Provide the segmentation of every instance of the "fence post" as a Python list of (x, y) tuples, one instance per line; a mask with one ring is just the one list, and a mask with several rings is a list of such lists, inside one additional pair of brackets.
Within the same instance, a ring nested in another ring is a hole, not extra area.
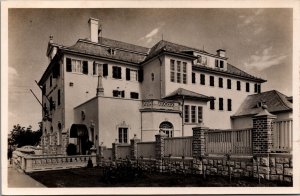
[(155, 157), (157, 160), (161, 160), (164, 156), (165, 143), (164, 139), (166, 138), (166, 134), (161, 131), (160, 130), (159, 134), (155, 135)]
[(208, 129), (207, 127), (202, 126), (200, 127), (196, 127), (192, 128), (193, 130), (193, 134), (192, 149), (192, 153), (194, 158), (196, 158), (203, 157), (206, 151), (206, 136)]
[(112, 143), (112, 158), (115, 162), (117, 160), (118, 156), (118, 148), (119, 144), (117, 140), (116, 139), (115, 143)]
[(252, 138), (253, 154), (257, 155), (262, 154), (268, 154), (271, 152), (272, 144), (272, 123), (276, 116), (268, 112), (267, 107), (263, 105), (262, 109), (264, 109), (258, 114), (253, 117), (253, 131)]
[(137, 143), (140, 142), (140, 139), (137, 138), (136, 135), (135, 133), (133, 139), (130, 140), (130, 149), (131, 153), (130, 157), (132, 160), (136, 160), (137, 158), (137, 149), (138, 151), (137, 147)]

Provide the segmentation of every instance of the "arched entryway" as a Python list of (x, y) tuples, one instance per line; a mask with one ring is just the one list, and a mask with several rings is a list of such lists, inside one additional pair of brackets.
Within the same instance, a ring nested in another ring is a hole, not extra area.
[(173, 124), (168, 121), (163, 121), (159, 126), (159, 130), (166, 134), (168, 137), (173, 137), (174, 133), (174, 129)]
[(72, 124), (71, 128), (70, 129), (70, 138), (77, 138), (77, 147), (79, 154), (86, 154), (86, 152), (88, 149), (89, 151), (88, 146), (89, 135), (87, 126), (83, 124)]

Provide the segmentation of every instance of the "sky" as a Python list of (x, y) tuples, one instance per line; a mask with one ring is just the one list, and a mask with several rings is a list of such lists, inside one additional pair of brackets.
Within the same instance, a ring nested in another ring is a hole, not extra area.
[(98, 18), (102, 26), (104, 37), (147, 47), (151, 47), (162, 39), (176, 43), (201, 49), (214, 54), (218, 48), (225, 49), (228, 62), (249, 73), (267, 80), (262, 86), (262, 91), (275, 89), (289, 96), (292, 96), (292, 64), (293, 16), (292, 9), (284, 9), (280, 8), (274, 9), (269, 8), (263, 9), (211, 9), (197, 8), (181, 9), (133, 9), (107, 8), (103, 9), (10, 9), (8, 13), (8, 92), (8, 128), (12, 129), (16, 123), (26, 127), (32, 124), (33, 130), (37, 130), (42, 117), (40, 104), (31, 93), (31, 88), (41, 101), (41, 92), (35, 81), (40, 79), (49, 64), (46, 53), (49, 36), (53, 34), (54, 42), (66, 46), (71, 46), (80, 38), (89, 38), (88, 17)]

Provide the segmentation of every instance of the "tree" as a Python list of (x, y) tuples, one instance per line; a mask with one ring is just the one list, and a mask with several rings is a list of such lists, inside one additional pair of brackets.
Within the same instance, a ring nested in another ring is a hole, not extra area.
[(27, 128), (23, 127), (22, 126), (18, 124), (13, 126), (13, 128), (11, 131), (10, 137), (8, 139), (8, 144), (11, 145), (16, 145), (17, 147), (21, 147), (27, 145), (33, 145), (31, 146), (37, 145), (40, 141), (42, 134), (42, 125), (43, 124), (39, 123), (39, 129), (36, 131), (32, 131), (32, 126), (28, 126)]

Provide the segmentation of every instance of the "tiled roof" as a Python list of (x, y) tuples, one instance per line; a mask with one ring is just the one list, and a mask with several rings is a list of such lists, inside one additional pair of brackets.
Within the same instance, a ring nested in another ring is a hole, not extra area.
[(227, 64), (227, 70), (223, 70), (210, 67), (206, 66), (193, 66), (193, 69), (203, 71), (214, 72), (219, 74), (228, 75), (234, 76), (240, 78), (244, 78), (255, 81), (262, 82), (266, 82), (266, 80), (253, 76), (243, 71), (232, 65), (228, 63)]
[(147, 54), (150, 49), (145, 47), (140, 46), (119, 41), (106, 38), (102, 37), (103, 38), (99, 38), (98, 43), (109, 46), (115, 48), (125, 49), (127, 50), (134, 51)]
[(152, 47), (145, 61), (152, 58), (161, 52), (162, 50), (177, 53), (181, 53), (183, 54), (189, 51), (198, 51), (204, 53), (208, 53), (202, 50), (197, 49), (185, 46), (178, 44), (163, 40), (160, 41)]
[(269, 91), (257, 94), (250, 95), (246, 97), (246, 98), (237, 111), (232, 117), (244, 116), (251, 115), (255, 115), (259, 113), (262, 109), (262, 108), (257, 105), (260, 101), (261, 103), (267, 106), (267, 110), (271, 113), (281, 112), (286, 111), (292, 111), (292, 103), (288, 101), (288, 97), (285, 95), (275, 90), (271, 90), (273, 91)]
[[(99, 43), (97, 44), (88, 40), (79, 39), (76, 44), (70, 47), (65, 47), (59, 46), (63, 50), (77, 52), (85, 54), (93, 55), (107, 58), (117, 60), (119, 60), (131, 63), (139, 64), (148, 60), (154, 57), (163, 51), (190, 56), (192, 56), (191, 52), (194, 51), (202, 53), (209, 55), (213, 55), (205, 51), (190, 47), (185, 46), (167, 41), (163, 40), (160, 41), (151, 48), (151, 49), (144, 47), (131, 44), (102, 37), (103, 38), (99, 38)], [(265, 80), (255, 77), (247, 73), (228, 63), (227, 66), (227, 70), (219, 70), (212, 68), (204, 66), (194, 66), (193, 69), (198, 69), (234, 75), (238, 77), (243, 77), (248, 79), (257, 80), (260, 82), (265, 82)], [(108, 49), (113, 49), (117, 52), (112, 56)]]
[(182, 88), (178, 88), (178, 89), (174, 91), (168, 95), (163, 98), (165, 99), (169, 99), (180, 98), (184, 96), (186, 98), (197, 99), (201, 100), (205, 100), (207, 101), (213, 99), (212, 97), (207, 97), (209, 96), (204, 95), (188, 90)]
[[(127, 44), (127, 46), (125, 43), (107, 39), (103, 38), (102, 43), (104, 44), (96, 44), (92, 42), (85, 40), (78, 40), (76, 44), (70, 47), (67, 47), (63, 49), (66, 50), (70, 50), (76, 52), (80, 52), (80, 53), (92, 55), (104, 57), (112, 59), (126, 61), (126, 62), (135, 63), (137, 64), (141, 62), (145, 59), (146, 55), (145, 51), (148, 51), (148, 49), (143, 47), (137, 46), (131, 44)], [(115, 54), (112, 55), (110, 52), (110, 48), (115, 50)]]

